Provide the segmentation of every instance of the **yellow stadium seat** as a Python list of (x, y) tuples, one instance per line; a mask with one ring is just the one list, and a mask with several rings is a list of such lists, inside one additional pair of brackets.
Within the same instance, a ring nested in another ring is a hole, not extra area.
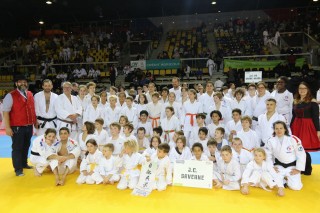
[(35, 74), (31, 74), (30, 76), (30, 80), (34, 81), (35, 79)]
[(172, 75), (176, 75), (177, 73), (177, 69), (172, 69), (171, 72)]
[(207, 68), (203, 68), (203, 73), (205, 73), (203, 74), (208, 73), (208, 68), (206, 67)]
[(153, 75), (159, 75), (159, 70), (153, 70)]
[(172, 74), (172, 70), (170, 69), (168, 69), (165, 71), (165, 75), (171, 75)]
[(160, 70), (160, 74), (161, 76), (165, 76), (166, 72), (166, 70)]

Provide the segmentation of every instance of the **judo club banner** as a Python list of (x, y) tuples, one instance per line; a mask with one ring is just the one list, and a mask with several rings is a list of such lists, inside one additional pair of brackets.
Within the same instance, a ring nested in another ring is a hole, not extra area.
[(174, 165), (174, 170), (173, 185), (176, 186), (203, 188), (212, 189), (213, 169), (213, 162), (209, 161), (184, 160), (177, 160), (175, 164)]
[(146, 60), (139, 60), (137, 61), (130, 61), (130, 65), (131, 67), (136, 69), (138, 68), (142, 70), (146, 70)]
[(160, 59), (158, 60), (145, 60), (131, 61), (130, 64), (132, 68), (138, 68), (142, 70), (146, 70), (165, 69), (176, 69), (180, 68), (180, 60), (174, 59)]
[(262, 81), (262, 71), (246, 71), (245, 74), (245, 83), (256, 83)]
[(141, 171), (138, 184), (137, 185), (133, 191), (132, 194), (134, 195), (146, 197), (147, 196), (152, 192), (153, 187), (155, 183), (155, 175), (157, 167), (157, 163), (151, 162), (150, 162), (142, 165)]
[[(278, 60), (262, 61), (258, 61), (240, 60), (224, 59), (224, 67), (229, 68), (245, 69), (250, 68), (250, 69), (255, 68), (273, 69), (274, 68), (279, 64), (286, 62), (286, 60)], [(305, 59), (304, 58), (300, 58), (296, 60), (296, 66), (302, 67), (303, 64)]]

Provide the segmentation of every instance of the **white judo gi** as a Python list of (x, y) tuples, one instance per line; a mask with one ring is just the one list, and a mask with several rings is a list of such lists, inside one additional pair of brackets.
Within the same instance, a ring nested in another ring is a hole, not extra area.
[(77, 123), (73, 124), (71, 119), (67, 117), (72, 114), (77, 114), (81, 115), (77, 118), (81, 118), (82, 114), (82, 107), (77, 97), (71, 95), (71, 103), (65, 94), (60, 94), (56, 99), (54, 105), (55, 111), (57, 114), (57, 120), (58, 118), (57, 124), (58, 128), (57, 126), (58, 131), (61, 127), (67, 127), (70, 131), (70, 137), (73, 138), (77, 138), (79, 120)]
[(157, 149), (156, 149), (153, 147), (147, 147), (149, 148), (145, 149), (143, 153), (141, 154), (146, 157), (147, 156), (151, 157), (153, 154), (157, 153)]
[(214, 138), (215, 136), (215, 130), (219, 127), (225, 128), (225, 125), (222, 123), (217, 124), (219, 125), (215, 125), (212, 121), (208, 126), (207, 124), (208, 133), (208, 137), (210, 138)]
[(104, 179), (102, 179), (106, 176), (112, 175), (109, 180), (109, 181), (116, 182), (120, 180), (120, 176), (118, 173), (119, 168), (118, 168), (116, 164), (117, 162), (117, 157), (111, 156), (110, 159), (106, 159), (105, 157), (102, 157), (99, 162), (97, 167), (95, 168), (94, 172), (91, 177), (97, 183), (95, 184), (99, 184), (102, 183)]
[(260, 138), (259, 138), (257, 133), (254, 130), (250, 129), (246, 133), (243, 129), (240, 131), (238, 131), (236, 137), (239, 137), (241, 139), (243, 147), (244, 148), (250, 151), (251, 151), (256, 148), (260, 147)]
[[(266, 112), (266, 103), (265, 103), (267, 99), (271, 98), (271, 96), (270, 95), (266, 93), (264, 96), (260, 97), (259, 98), (257, 94), (252, 100), (252, 116), (256, 118), (257, 118), (262, 114)], [(257, 121), (253, 119), (252, 125), (252, 129), (256, 130), (255, 129), (257, 124)]]
[[(70, 138), (69, 137), (66, 146), (68, 153), (68, 154), (72, 154), (76, 157), (75, 158), (66, 160), (66, 161), (60, 164), (57, 163), (52, 169), (58, 167), (58, 172), (59, 174), (63, 174), (65, 173), (65, 169), (68, 168), (69, 170), (69, 174), (73, 173), (77, 167), (77, 159), (79, 158), (80, 154), (80, 147), (77, 142)], [(61, 149), (62, 145), (62, 144), (60, 141), (57, 148), (57, 155)]]
[(300, 171), (304, 171), (306, 162), (306, 154), (304, 149), (302, 146), (300, 139), (295, 136), (288, 136), (284, 135), (282, 139), (277, 137), (273, 137), (268, 140), (265, 147), (267, 154), (268, 160), (274, 162), (275, 167), (277, 167), (282, 180), (286, 177), (287, 179), (287, 184), (290, 189), (295, 190), (301, 190), (303, 186), (301, 179), (301, 174), (299, 173), (292, 176), (290, 173), (292, 169), (296, 169)]
[(271, 162), (263, 161), (262, 165), (261, 166), (257, 164), (254, 160), (253, 160), (248, 163), (248, 164), (245, 169), (242, 176), (241, 185), (246, 184), (251, 184), (251, 186), (262, 187), (260, 188), (266, 189), (266, 187), (272, 188), (276, 186), (279, 187), (283, 187), (283, 182), (279, 174), (275, 171), (272, 163)]
[(103, 118), (104, 114), (103, 116), (103, 109), (97, 106), (95, 109), (92, 104), (89, 104), (83, 114), (83, 123), (87, 121), (94, 123), (97, 118)]
[(192, 158), (192, 154), (189, 147), (184, 147), (181, 153), (182, 154), (178, 153), (177, 148), (170, 149), (169, 157), (172, 163), (175, 163), (177, 159), (178, 160), (190, 160)]
[(119, 122), (119, 121), (121, 110), (119, 107), (115, 107), (113, 110), (109, 105), (105, 111), (103, 118), (104, 120), (104, 127), (108, 127), (106, 128), (109, 129), (110, 124), (114, 122)]
[(45, 169), (50, 165), (50, 166), (53, 171), (54, 167), (54, 166), (58, 164), (58, 162), (56, 159), (48, 160), (48, 157), (52, 155), (56, 155), (59, 142), (55, 141), (51, 146), (46, 143), (45, 141), (45, 137), (46, 136), (43, 135), (39, 136), (35, 139), (34, 140), (32, 144), (30, 158), (30, 162), (34, 165), (36, 170), (41, 174), (42, 174)]
[(96, 137), (94, 138), (98, 141), (96, 141), (99, 147), (99, 150), (102, 151), (103, 146), (107, 144), (107, 139), (108, 141), (109, 136), (108, 132), (106, 130), (102, 129), (100, 133), (98, 133), (97, 129), (94, 134)]
[(120, 172), (120, 176), (121, 178), (117, 186), (118, 189), (122, 190), (127, 188), (128, 186), (131, 190), (135, 188), (138, 182), (140, 174), (140, 169), (139, 171), (138, 165), (141, 165), (146, 162), (146, 161), (145, 157), (138, 153), (132, 153), (131, 157), (130, 155), (125, 154), (120, 158), (118, 163), (119, 167), (122, 167), (122, 171)]
[(57, 129), (57, 119), (56, 121), (57, 114), (54, 107), (54, 103), (56, 99), (59, 96), (56, 94), (51, 92), (50, 95), (50, 104), (47, 112), (46, 109), (46, 100), (45, 95), (43, 91), (42, 91), (35, 94), (34, 97), (35, 110), (37, 118), (39, 124), (39, 128), (36, 130), (36, 134), (39, 136), (44, 134), (46, 130), (46, 129), (51, 128)]
[(110, 139), (107, 140), (107, 143), (112, 143), (114, 146), (114, 150), (113, 155), (116, 156), (120, 154), (122, 150), (124, 142), (125, 142), (125, 140), (122, 136), (118, 135), (120, 136), (116, 139), (112, 139), (112, 136), (108, 138)]
[(144, 127), (145, 129), (145, 137), (147, 138), (151, 138), (153, 134), (153, 131), (152, 126), (150, 121), (148, 121), (145, 123), (143, 123), (139, 121), (138, 124), (137, 129), (141, 127)]
[(163, 129), (164, 141), (162, 142), (168, 143), (173, 140), (173, 137), (175, 133), (175, 131), (177, 131), (181, 130), (181, 126), (180, 121), (174, 114), (170, 119), (166, 118), (162, 119), (160, 123), (161, 123), (162, 131)]
[(153, 189), (158, 189), (156, 190), (161, 191), (165, 190), (168, 184), (172, 184), (172, 172), (173, 174), (172, 167), (169, 157), (167, 156), (161, 159), (158, 158), (157, 153), (156, 153), (151, 156), (151, 162), (156, 163), (157, 163), (157, 167), (155, 176), (155, 180), (154, 184)]
[(189, 139), (191, 133), (192, 127), (197, 125), (196, 120), (196, 115), (203, 112), (202, 104), (195, 100), (192, 104), (189, 99), (188, 101), (184, 102), (186, 103), (182, 106), (182, 111), (181, 124), (183, 127), (184, 134), (188, 140), (188, 137)]
[(278, 93), (277, 91), (273, 91), (271, 94), (271, 95), (277, 102), (277, 104), (276, 111), (280, 114), (284, 116), (286, 124), (289, 126), (291, 122), (292, 117), (293, 99), (293, 94), (287, 90), (286, 91), (282, 93)]
[(252, 152), (250, 152), (247, 150), (243, 148), (240, 151), (240, 153), (237, 152), (233, 149), (232, 148), (233, 158), (234, 159), (240, 164), (241, 173), (242, 175), (248, 163), (253, 160), (254, 157)]
[(127, 116), (129, 123), (131, 123), (133, 126), (135, 131), (137, 129), (138, 123), (137, 109), (134, 107), (128, 108), (127, 106), (123, 108), (120, 113), (120, 116), (123, 115)]
[(87, 150), (86, 142), (90, 139), (92, 139), (96, 140), (97, 143), (97, 139), (96, 135), (92, 134), (88, 134), (84, 142), (82, 138), (83, 134), (84, 133), (80, 133), (79, 137), (78, 138), (78, 143), (81, 150), (80, 158), (83, 159), (85, 154)]
[(88, 175), (84, 175), (83, 172), (85, 171), (90, 172), (94, 172), (95, 168), (99, 165), (100, 160), (103, 158), (103, 154), (97, 149), (94, 154), (89, 153), (86, 155), (84, 157), (81, 162), (80, 167), (80, 176), (77, 178), (76, 183), (81, 184), (85, 183), (90, 184), (94, 184), (95, 182), (95, 181), (92, 176), (94, 174)]
[(264, 113), (258, 117), (258, 122), (256, 128), (256, 132), (263, 143), (266, 144), (269, 138), (272, 137), (273, 131), (274, 133), (273, 127), (273, 123), (280, 120), (285, 122), (285, 118), (281, 115), (279, 113), (275, 112), (268, 121), (267, 116), (267, 115), (268, 114)]
[(252, 111), (250, 102), (245, 100), (243, 97), (239, 102), (234, 98), (235, 99), (232, 99), (230, 103), (231, 108), (231, 112), (232, 110), (237, 108), (241, 110), (242, 114), (242, 116), (246, 115), (251, 117), (252, 115)]
[(239, 179), (240, 181), (241, 176), (241, 172), (240, 165), (236, 160), (232, 159), (231, 160), (229, 163), (226, 163), (222, 160), (217, 161), (218, 168), (218, 172), (216, 171), (213, 172), (213, 178), (218, 180), (221, 181), (228, 180), (231, 182), (227, 185), (223, 184), (222, 188), (226, 190), (239, 190), (240, 188)]
[[(229, 136), (232, 130), (236, 130), (234, 131), (238, 132), (242, 130), (242, 126), (241, 121), (240, 119), (236, 124), (234, 120), (231, 120), (226, 124), (225, 129), (225, 137), (228, 138), (229, 138)], [(236, 135), (233, 136), (236, 137)]]
[(178, 102), (173, 102), (172, 106), (169, 102), (165, 103), (164, 103), (162, 108), (161, 115), (161, 119), (165, 119), (166, 117), (165, 111), (166, 107), (170, 106), (173, 107), (174, 111), (174, 115), (179, 119), (181, 119), (182, 109), (182, 104)]
[(151, 123), (153, 128), (160, 126), (160, 119), (162, 107), (163, 106), (162, 104), (158, 102), (159, 103), (155, 104), (152, 102), (151, 102), (147, 104), (147, 110), (149, 114), (149, 120)]

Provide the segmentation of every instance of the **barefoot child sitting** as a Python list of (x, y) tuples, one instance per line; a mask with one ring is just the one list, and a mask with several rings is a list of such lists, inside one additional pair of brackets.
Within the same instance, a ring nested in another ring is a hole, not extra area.
[(254, 150), (254, 160), (248, 163), (244, 172), (242, 176), (241, 187), (242, 185), (241, 192), (241, 193), (245, 195), (249, 194), (249, 187), (251, 186), (260, 187), (264, 189), (266, 189), (266, 187), (272, 188), (276, 187), (278, 188), (277, 193), (277, 195), (282, 196), (284, 196), (284, 190), (283, 183), (279, 174), (277, 174), (271, 162), (266, 162), (266, 154), (265, 150), (261, 148), (258, 148)]

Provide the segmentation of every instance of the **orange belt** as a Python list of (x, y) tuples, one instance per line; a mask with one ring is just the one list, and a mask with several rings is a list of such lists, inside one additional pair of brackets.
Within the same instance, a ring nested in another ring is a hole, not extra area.
[(167, 131), (163, 131), (165, 132), (164, 141), (168, 143), (169, 141), (169, 133), (172, 133), (176, 131), (174, 130), (165, 130)]
[(160, 117), (156, 117), (154, 118), (150, 116), (149, 117), (152, 121), (152, 128), (158, 127), (159, 125), (158, 126), (158, 121), (156, 120), (160, 120)]
[(194, 116), (198, 115), (197, 114), (187, 113), (186, 116), (190, 116), (191, 118), (190, 117), (190, 122), (191, 126), (194, 126)]

